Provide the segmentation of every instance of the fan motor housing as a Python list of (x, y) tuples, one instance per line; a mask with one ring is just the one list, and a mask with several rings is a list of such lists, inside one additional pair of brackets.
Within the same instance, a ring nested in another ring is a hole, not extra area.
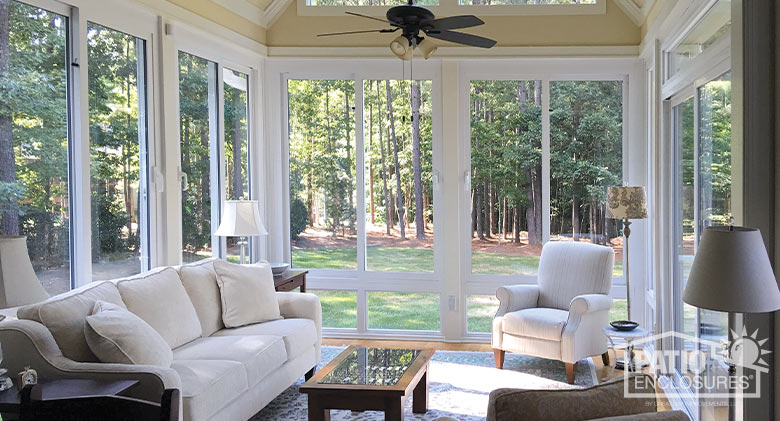
[(401, 5), (390, 8), (386, 14), (386, 18), (391, 24), (402, 28), (406, 37), (413, 36), (417, 36), (424, 23), (432, 21), (435, 17), (433, 13), (426, 8), (414, 5)]

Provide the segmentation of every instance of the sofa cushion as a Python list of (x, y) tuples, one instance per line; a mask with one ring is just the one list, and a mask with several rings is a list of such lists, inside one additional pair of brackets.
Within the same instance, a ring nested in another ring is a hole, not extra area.
[(280, 319), (281, 317), (272, 274), (270, 266), (266, 261), (252, 265), (242, 265), (216, 260), (213, 264), (217, 276), (217, 280), (220, 290), (222, 309), (222, 319), (225, 326), (229, 328)]
[(253, 386), (270, 373), (285, 363), (287, 358), (283, 341), (277, 336), (252, 335), (248, 336), (215, 337), (200, 338), (174, 350), (173, 355), (174, 361), (183, 360), (222, 360), (235, 361), (243, 365), (247, 373), (248, 385)]
[(563, 329), (566, 324), (569, 312), (551, 308), (531, 308), (508, 313), (503, 316), (503, 331), (512, 335), (532, 337), (542, 339), (556, 341), (560, 341)]
[(222, 321), (222, 312), (220, 290), (217, 281), (216, 273), (213, 266), (214, 259), (207, 259), (201, 261), (179, 267), (178, 270), (182, 283), (193, 304), (202, 328), (202, 336), (210, 336), (215, 332), (225, 327)]
[(244, 367), (240, 362), (223, 360), (199, 360), (174, 360), (171, 366), (180, 376), (182, 388), (181, 387), (182, 405), (184, 419), (190, 420), (197, 419), (207, 419), (248, 389), (248, 383)]
[(87, 316), (91, 314), (96, 301), (100, 300), (114, 304), (123, 308), (125, 307), (117, 288), (112, 282), (95, 282), (63, 294), (52, 297), (43, 302), (20, 308), (17, 313), (20, 319), (35, 320), (48, 328), (64, 356), (75, 361), (84, 362), (98, 362), (99, 360), (90, 349), (84, 334), (84, 328)]
[(198, 317), (176, 270), (170, 267), (154, 270), (140, 275), (116, 281), (122, 299), (129, 310), (141, 318), (151, 326), (164, 338), (171, 348), (175, 348), (200, 337), (202, 331)]
[(100, 361), (106, 363), (113, 363), (147, 365), (169, 367), (173, 357), (172, 351), (164, 339), (150, 326), (137, 316), (120, 306), (102, 301), (97, 301), (90, 316), (86, 317), (84, 334), (90, 348)]
[(296, 357), (307, 350), (317, 342), (318, 337), (315, 325), (313, 321), (308, 319), (303, 319), (291, 318), (256, 324), (235, 328), (222, 329), (214, 334), (212, 337), (244, 335), (271, 335), (281, 337), (283, 340), (288, 359), (292, 359)]

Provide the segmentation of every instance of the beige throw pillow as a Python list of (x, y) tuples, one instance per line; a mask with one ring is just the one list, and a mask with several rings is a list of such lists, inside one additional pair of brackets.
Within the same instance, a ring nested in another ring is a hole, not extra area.
[(165, 340), (147, 323), (137, 316), (117, 305), (102, 301), (97, 301), (94, 306), (92, 314), (86, 317), (86, 323), (84, 327), (84, 334), (89, 347), (102, 363), (116, 363), (170, 367), (173, 357), (172, 351)]
[(216, 260), (213, 264), (217, 277), (222, 303), (222, 318), (224, 325), (228, 328), (281, 319), (280, 311), (274, 286), (273, 277), (270, 266), (267, 262), (262, 262), (252, 265), (242, 265)]

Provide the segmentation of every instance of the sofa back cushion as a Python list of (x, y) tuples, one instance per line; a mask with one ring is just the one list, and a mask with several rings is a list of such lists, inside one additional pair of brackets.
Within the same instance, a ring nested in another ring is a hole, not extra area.
[(91, 315), (87, 316), (84, 333), (86, 339), (91, 349), (101, 362), (126, 364), (147, 365), (170, 367), (173, 357), (172, 351), (164, 339), (147, 323), (123, 307), (102, 301), (97, 301)]
[(84, 328), (87, 316), (91, 314), (96, 301), (105, 301), (125, 309), (125, 305), (116, 286), (110, 282), (95, 282), (79, 288), (50, 298), (43, 302), (20, 308), (17, 312), (17, 316), (21, 319), (33, 320), (41, 323), (49, 329), (58, 345), (64, 356), (75, 361), (86, 362), (98, 362), (98, 359), (89, 347), (84, 335)]
[(171, 348), (175, 348), (200, 337), (202, 332), (201, 326), (196, 312), (193, 305), (182, 284), (177, 271), (172, 268), (166, 267), (132, 277), (116, 281), (122, 299), (128, 309), (155, 329), (165, 340)]
[(194, 306), (196, 312), (201, 325), (203, 336), (209, 336), (225, 327), (222, 318), (222, 310), (220, 292), (217, 282), (217, 278), (213, 263), (215, 259), (211, 258), (190, 264), (184, 265), (178, 268), (181, 281)]
[(279, 306), (275, 290), (272, 272), (267, 262), (262, 262), (252, 265), (240, 265), (218, 260), (213, 263), (220, 291), (222, 307), (222, 319), (225, 327), (232, 328), (254, 323), (258, 323), (281, 319)]

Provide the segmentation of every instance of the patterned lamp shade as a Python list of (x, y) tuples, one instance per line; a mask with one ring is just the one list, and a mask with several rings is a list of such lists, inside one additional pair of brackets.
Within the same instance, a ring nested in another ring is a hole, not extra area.
[(643, 186), (615, 186), (608, 188), (608, 193), (606, 215), (607, 218), (616, 219), (647, 219), (647, 208), (645, 190)]

